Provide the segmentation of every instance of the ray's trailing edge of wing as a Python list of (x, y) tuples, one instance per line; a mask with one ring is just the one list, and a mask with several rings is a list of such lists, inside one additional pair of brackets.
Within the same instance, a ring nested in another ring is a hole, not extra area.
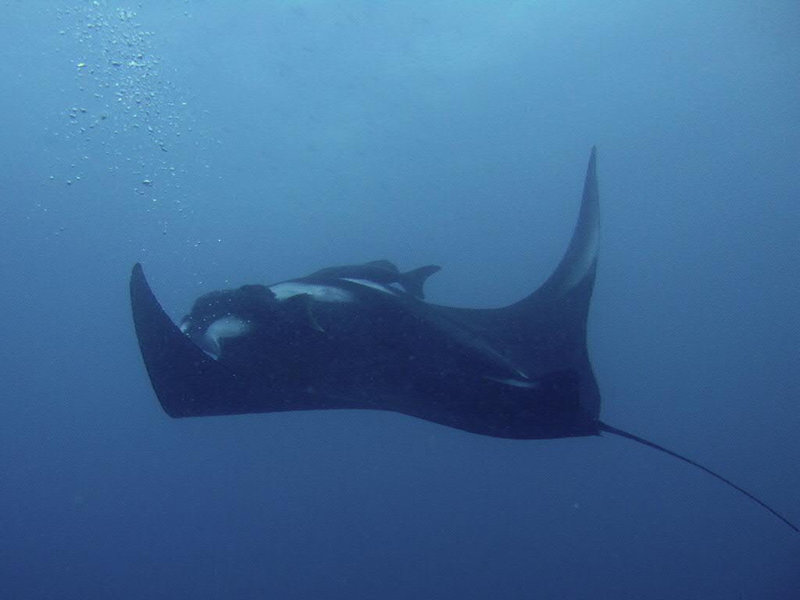
[(721, 481), (739, 492), (771, 513), (795, 531), (800, 533), (800, 528), (770, 506), (748, 491), (712, 470), (689, 458), (646, 439), (636, 435), (599, 421), (598, 423), (601, 431), (631, 440), (669, 455), (693, 466)]

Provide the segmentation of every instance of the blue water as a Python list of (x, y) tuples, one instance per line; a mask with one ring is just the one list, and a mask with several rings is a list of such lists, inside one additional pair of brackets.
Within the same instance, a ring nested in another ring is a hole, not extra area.
[(169, 315), (180, 318), (195, 297), (212, 289), (285, 279), (325, 266), (386, 258), (406, 269), (433, 262), (444, 267), (427, 285), (429, 300), (464, 306), (499, 306), (520, 298), (544, 280), (561, 256), (575, 220), (589, 148), (598, 144), (603, 236), (597, 285), (589, 321), (589, 347), (604, 399), (603, 419), (693, 457), (754, 492), (796, 522), (800, 521), (800, 355), (800, 213), (797, 202), (800, 117), (800, 10), (796, 2), (327, 2), (33, 1), (0, 3), (0, 314), (0, 597), (26, 599), (484, 599), (488, 598), (785, 599), (800, 590), (800, 536), (731, 489), (680, 462), (624, 440), (608, 437), (523, 442), (483, 438), (394, 414), (334, 412), (171, 420), (160, 409), (141, 363), (129, 313), (127, 281), (131, 264), (140, 260)]

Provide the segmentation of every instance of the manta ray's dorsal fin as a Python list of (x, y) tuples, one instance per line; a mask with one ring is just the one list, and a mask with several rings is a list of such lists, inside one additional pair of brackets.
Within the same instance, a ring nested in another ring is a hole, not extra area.
[(441, 267), (437, 265), (428, 265), (400, 274), (399, 278), (399, 282), (408, 294), (420, 299), (424, 299), (423, 287), (428, 277), (439, 271)]
[(800, 528), (756, 496), (719, 474), (697, 462), (691, 459), (648, 440), (628, 432), (609, 425), (598, 420), (599, 430), (634, 441), (638, 443), (655, 449), (687, 463), (701, 470), (726, 484), (744, 495), (771, 513), (795, 531), (800, 533)]
[(428, 277), (441, 269), (438, 265), (428, 265), (403, 273), (390, 261), (383, 259), (360, 264), (336, 266), (321, 269), (303, 278), (304, 280), (335, 279), (364, 280), (380, 286), (396, 285), (398, 290), (402, 290), (406, 293), (419, 299), (424, 298), (423, 287)]

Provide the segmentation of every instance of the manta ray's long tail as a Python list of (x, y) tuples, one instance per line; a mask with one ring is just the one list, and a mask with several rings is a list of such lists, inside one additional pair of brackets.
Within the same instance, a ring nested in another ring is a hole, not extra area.
[(800, 533), (800, 528), (757, 497), (751, 493), (710, 469), (688, 458), (655, 443), (635, 435), (602, 422), (599, 422), (599, 430), (615, 435), (632, 440), (641, 444), (658, 450), (683, 461), (709, 474), (733, 488), (761, 506), (774, 515), (795, 531)]

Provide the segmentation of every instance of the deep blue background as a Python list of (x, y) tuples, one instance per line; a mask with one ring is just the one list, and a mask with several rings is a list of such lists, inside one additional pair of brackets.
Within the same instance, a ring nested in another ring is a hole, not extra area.
[(599, 145), (603, 240), (588, 342), (604, 398), (603, 419), (694, 457), (756, 493), (796, 522), (800, 521), (800, 355), (800, 208), (800, 6), (795, 2), (447, 2), (82, 2), (20, 1), (0, 2), (0, 315), (0, 595), (4, 598), (348, 598), (791, 598), (800, 588), (800, 536), (732, 490), (679, 462), (621, 439), (603, 438), (523, 442), (482, 438), (397, 415), (353, 412), (266, 415), (173, 421), (160, 410), (140, 361), (129, 315), (126, 282), (132, 262), (141, 261), (169, 314), (179, 318), (198, 294), (222, 287), (279, 280), (329, 265), (388, 257), (405, 269), (433, 262), (445, 268), (429, 282), (429, 300), (459, 305), (498, 306), (523, 296), (548, 275), (564, 250), (575, 219), (589, 147)]

